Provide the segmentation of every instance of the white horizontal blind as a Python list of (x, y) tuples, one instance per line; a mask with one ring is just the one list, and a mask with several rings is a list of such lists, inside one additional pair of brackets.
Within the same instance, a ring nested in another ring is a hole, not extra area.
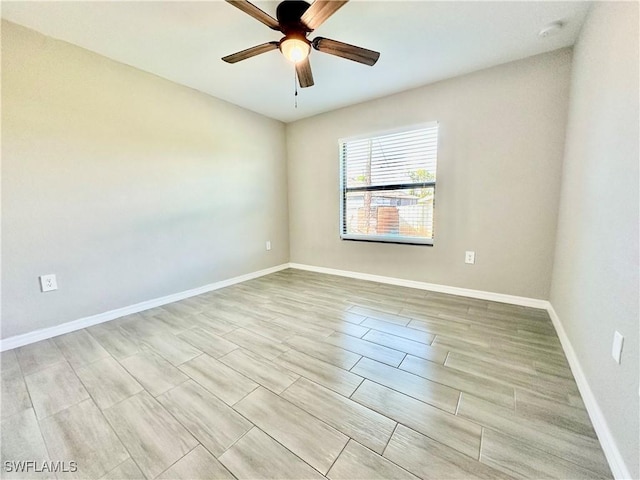
[(346, 239), (429, 244), (433, 244), (433, 216), (436, 176), (438, 129), (437, 123), (376, 136), (340, 141), (342, 183), (341, 222), (341, 237)]

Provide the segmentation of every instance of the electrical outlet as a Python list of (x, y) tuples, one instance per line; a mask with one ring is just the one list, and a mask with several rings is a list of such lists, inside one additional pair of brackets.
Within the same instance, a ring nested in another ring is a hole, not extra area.
[(41, 291), (44, 292), (55, 290), (58, 288), (55, 274), (49, 274), (47, 275), (43, 275), (39, 277), (40, 281)]
[(624, 337), (617, 331), (615, 331), (614, 336), (612, 350), (612, 356), (619, 365), (621, 362), (621, 355), (623, 344)]
[(465, 263), (468, 264), (475, 264), (475, 252), (473, 251), (466, 251), (465, 254)]
[(266, 241), (266, 250), (269, 251), (271, 250), (271, 243), (268, 239), (268, 241)]

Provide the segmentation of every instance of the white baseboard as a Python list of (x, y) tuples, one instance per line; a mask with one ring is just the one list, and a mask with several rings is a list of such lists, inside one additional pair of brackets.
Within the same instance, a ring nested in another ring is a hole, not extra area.
[(632, 478), (631, 474), (624, 461), (602, 412), (593, 393), (570, 341), (558, 316), (552, 305), (548, 301), (548, 307), (547, 309), (560, 341), (588, 413), (610, 467), (615, 478), (619, 480)]
[(34, 331), (0, 340), (0, 352), (26, 345), (88, 327), (124, 316), (150, 309), (229, 286), (276, 272), (289, 268), (289, 264), (282, 264), (277, 266), (253, 272), (181, 292), (146, 301), (68, 322), (63, 324)]
[(289, 263), (290, 268), (365, 280), (406, 287), (474, 298), (535, 308), (546, 309), (548, 304), (546, 300), (530, 298), (464, 288), (403, 279), (398, 278), (330, 268), (294, 263)]

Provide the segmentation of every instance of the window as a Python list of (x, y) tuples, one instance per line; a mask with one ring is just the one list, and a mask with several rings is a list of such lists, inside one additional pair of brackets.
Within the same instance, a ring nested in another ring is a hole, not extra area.
[(438, 124), (434, 123), (373, 136), (355, 138), (340, 141), (341, 173), (341, 239), (433, 245), (433, 222), (436, 176)]

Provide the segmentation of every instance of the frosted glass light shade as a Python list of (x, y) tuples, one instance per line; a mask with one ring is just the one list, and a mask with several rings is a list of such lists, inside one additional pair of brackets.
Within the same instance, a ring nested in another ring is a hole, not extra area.
[(284, 56), (290, 61), (296, 63), (300, 61), (305, 59), (309, 55), (310, 49), (310, 45), (303, 40), (296, 38), (288, 38), (280, 43), (280, 48)]

